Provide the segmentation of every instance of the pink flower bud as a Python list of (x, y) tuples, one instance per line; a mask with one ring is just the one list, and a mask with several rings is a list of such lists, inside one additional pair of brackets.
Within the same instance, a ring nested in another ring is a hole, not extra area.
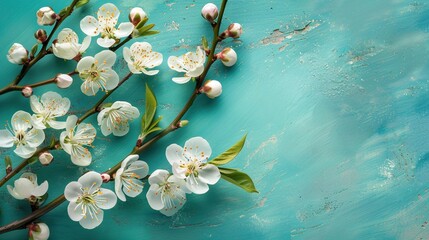
[(208, 3), (202, 8), (201, 13), (202, 17), (204, 18), (211, 23), (214, 23), (214, 21), (218, 16), (218, 9), (216, 5), (212, 3)]
[(102, 173), (104, 174), (101, 174), (101, 177), (104, 183), (106, 183), (110, 181), (110, 175), (106, 173)]
[(135, 26), (137, 26), (143, 19), (147, 17), (147, 16), (143, 9), (139, 7), (135, 7), (130, 11), (129, 18), (130, 22)]
[(46, 240), (48, 239), (50, 235), (50, 231), (48, 226), (44, 223), (34, 223), (28, 226), (29, 230), (29, 235), (30, 239), (39, 240)]
[(66, 74), (60, 74), (56, 77), (55, 82), (59, 88), (67, 88), (73, 83), (73, 79), (70, 75)]
[(220, 82), (216, 80), (208, 80), (201, 89), (201, 92), (205, 93), (209, 98), (215, 98), (221, 95), (222, 91), (222, 86)]
[(40, 26), (47, 25), (53, 25), (55, 22), (57, 18), (57, 16), (53, 9), (49, 7), (43, 7), (39, 9), (36, 14), (37, 18), (37, 22)]
[(24, 64), (28, 59), (28, 52), (22, 45), (18, 43), (14, 43), (8, 51), (7, 57), (8, 61), (14, 64)]
[(40, 29), (36, 31), (34, 35), (36, 39), (39, 43), (44, 43), (47, 39), (47, 32), (45, 30), (41, 29)]
[(235, 51), (231, 48), (225, 48), (225, 49), (220, 52), (221, 53), (216, 54), (216, 57), (221, 60), (224, 65), (228, 67), (230, 67), (234, 65), (237, 61), (237, 55)]
[(27, 86), (23, 88), (21, 92), (23, 96), (27, 98), (31, 96), (33, 93), (33, 91), (31, 87)]
[(53, 155), (49, 152), (44, 152), (39, 155), (39, 160), (42, 165), (46, 166), (50, 164), (53, 160), (54, 159)]
[(234, 24), (230, 24), (227, 30), (224, 31), (221, 36), (226, 37), (239, 38), (241, 36), (242, 32), (242, 28), (241, 24), (237, 23), (232, 23)]

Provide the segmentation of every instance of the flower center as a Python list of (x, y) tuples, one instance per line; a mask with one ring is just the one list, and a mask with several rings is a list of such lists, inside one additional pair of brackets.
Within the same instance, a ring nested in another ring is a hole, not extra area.
[(96, 81), (100, 77), (100, 73), (97, 67), (97, 65), (93, 64), (92, 64), (90, 68), (90, 69), (82, 71), (79, 75), (80, 75), (80, 77), (86, 80), (92, 81)]
[(25, 135), (24, 131), (20, 130), (22, 131), (18, 131), (15, 136), (16, 138), (15, 143), (18, 144), (23, 144), (23, 146), (26, 142), (25, 139)]

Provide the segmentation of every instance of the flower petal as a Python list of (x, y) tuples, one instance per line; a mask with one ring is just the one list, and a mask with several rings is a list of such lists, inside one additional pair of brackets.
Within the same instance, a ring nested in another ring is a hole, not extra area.
[(80, 22), (80, 27), (81, 29), (86, 35), (91, 36), (95, 36), (99, 35), (100, 31), (99, 26), (99, 22), (92, 16), (85, 16)]
[(133, 198), (137, 196), (142, 193), (144, 185), (140, 180), (133, 178), (129, 179), (126, 179), (127, 183), (128, 186), (132, 186), (128, 188), (127, 188), (125, 184), (123, 184), (123, 191), (128, 197), (132, 197)]
[(33, 95), (30, 98), (30, 106), (33, 112), (36, 113), (40, 113), (44, 112), (44, 108), (42, 104), (39, 102), (39, 98), (37, 96)]
[(198, 171), (199, 174), (198, 177), (199, 178), (204, 182), (212, 185), (217, 183), (221, 176), (219, 169), (215, 165), (211, 164), (208, 164)]
[(44, 134), (43, 130), (33, 128), (25, 134), (25, 139), (29, 147), (33, 147), (35, 148), (42, 144), (45, 138), (45, 134)]
[(62, 148), (66, 153), (71, 154), (72, 149), (72, 145), (69, 143), (65, 143), (65, 138), (68, 136), (67, 131), (63, 131), (60, 135), (60, 143)]
[(142, 70), (141, 68), (142, 73), (146, 74), (144, 75), (152, 76), (157, 74), (158, 72), (159, 74), (159, 70), (149, 70), (149, 71), (143, 68)]
[(168, 171), (161, 169), (157, 169), (151, 174), (148, 180), (148, 181), (150, 185), (157, 184), (159, 185), (164, 183), (168, 181), (167, 180), (170, 174)]
[(14, 184), (15, 186), (14, 191), (20, 196), (24, 198), (28, 198), (30, 197), (32, 192), (33, 192), (34, 186), (32, 182), (29, 179), (25, 178), (20, 178), (16, 180)]
[(116, 24), (119, 17), (120, 13), (118, 9), (114, 4), (110, 3), (106, 3), (101, 6), (98, 11), (97, 14), (99, 22), (103, 24), (103, 25), (107, 27), (107, 26), (114, 27)]
[(201, 137), (193, 137), (185, 142), (185, 144), (184, 148), (187, 152), (191, 154), (197, 159), (203, 162), (206, 162), (207, 160), (211, 155), (212, 151), (208, 141)]
[(183, 59), (182, 57), (170, 56), (168, 59), (168, 64), (169, 68), (175, 71), (180, 72), (187, 72), (187, 71), (184, 67)]
[(86, 70), (89, 70), (91, 67), (95, 62), (95, 58), (90, 56), (85, 56), (87, 57), (83, 57), (78, 63), (76, 69), (79, 73), (81, 73)]
[(0, 130), (0, 147), (7, 148), (9, 148), (13, 146), (14, 144), (14, 137), (11, 132), (7, 131), (9, 130), (2, 129), (4, 130)]
[(76, 202), (72, 201), (70, 201), (70, 202), (67, 209), (69, 217), (74, 221), (79, 221), (84, 218), (84, 216), (82, 212), (81, 206), (78, 206)]
[(105, 85), (106, 90), (111, 90), (118, 86), (119, 81), (119, 77), (117, 73), (113, 70), (109, 68), (107, 68), (106, 67), (105, 72), (101, 73), (101, 77), (105, 78), (106, 80), (106, 87)]
[(81, 90), (85, 95), (90, 96), (95, 96), (98, 91), (99, 91), (100, 87), (101, 86), (97, 84), (92, 81), (84, 81), (81, 86)]
[(21, 131), (25, 131), (30, 128), (32, 128), (31, 121), (31, 115), (28, 113), (24, 111), (18, 110), (12, 117), (11, 124), (15, 132)]
[(94, 214), (96, 215), (94, 216), (90, 216), (88, 215), (82, 218), (79, 222), (82, 227), (86, 229), (93, 229), (101, 224), (103, 220), (104, 216), (104, 212), (101, 210), (100, 210)]
[(123, 168), (119, 168), (116, 172), (115, 181), (115, 192), (117, 196), (120, 200), (125, 202), (126, 200), (126, 198), (122, 190), (122, 183), (121, 174), (122, 174), (124, 170)]
[(103, 50), (94, 56), (95, 59), (99, 69), (105, 68), (109, 68), (113, 66), (116, 60), (116, 53), (110, 50)]
[(139, 156), (140, 155), (134, 154), (128, 156), (122, 161), (121, 166), (121, 168), (125, 169), (126, 168), (127, 168), (134, 162), (138, 160)]
[(42, 184), (33, 189), (32, 194), (33, 195), (37, 197), (43, 196), (43, 195), (47, 193), (49, 185), (47, 181), (44, 181)]
[(172, 78), (173, 82), (180, 84), (184, 84), (188, 82), (190, 82), (188, 81), (192, 78), (190, 77), (176, 77)]
[(34, 128), (39, 129), (46, 129), (46, 127), (44, 123), (43, 124), (44, 117), (42, 115), (38, 114), (39, 115), (33, 114), (31, 117), (31, 122)]
[(67, 200), (71, 202), (73, 202), (77, 201), (78, 197), (82, 194), (82, 189), (81, 191), (82, 186), (83, 185), (76, 181), (73, 181), (66, 185), (64, 192), (64, 195)]
[(8, 185), (7, 185), (7, 189), (8, 191), (12, 196), (13, 197), (18, 200), (21, 200), (25, 198), (21, 196), (14, 190), (16, 189), (12, 188), (12, 186)]
[(66, 122), (66, 129), (69, 131), (74, 129), (76, 125), (78, 118), (76, 115), (71, 115), (67, 117)]
[(133, 63), (133, 61), (131, 59), (131, 51), (128, 47), (124, 47), (123, 51), (123, 55), (124, 59), (127, 63)]
[(186, 180), (186, 187), (192, 192), (196, 194), (202, 194), (206, 193), (209, 189), (208, 185), (197, 177), (188, 177)]
[(47, 121), (47, 122), (51, 128), (56, 129), (62, 129), (66, 128), (66, 122), (54, 121), (55, 120), (51, 120)]
[(89, 172), (88, 172), (79, 178), (78, 181), (82, 186), (83, 189), (88, 188), (90, 188), (94, 190), (94, 191), (98, 189), (101, 185), (102, 183), (102, 179), (100, 174), (96, 172), (92, 171), (91, 171)]
[(137, 179), (141, 179), (147, 176), (148, 174), (149, 168), (148, 164), (145, 161), (139, 160), (138, 161), (132, 162), (126, 170), (127, 173), (134, 173), (135, 175), (134, 177)]
[(117, 198), (114, 192), (108, 189), (102, 188), (100, 188), (99, 192), (94, 198), (98, 207), (102, 209), (109, 209), (113, 208), (116, 204), (117, 202)]
[(112, 46), (116, 43), (116, 40), (111, 38), (105, 37), (103, 38), (98, 38), (97, 40), (97, 44), (102, 47), (107, 48), (111, 47)]
[(30, 157), (36, 152), (37, 148), (35, 147), (30, 147), (30, 146), (26, 144), (26, 145), (19, 144), (14, 151), (16, 154), (22, 158), (28, 158)]
[(92, 156), (90, 152), (87, 148), (85, 148), (80, 145), (74, 144), (76, 145), (72, 145), (71, 158), (72, 163), (78, 166), (86, 166), (90, 165), (92, 160)]
[(82, 53), (86, 51), (90, 45), (91, 41), (91, 37), (90, 36), (86, 36), (88, 37), (85, 37), (79, 50), (80, 53)]
[(135, 67), (133, 63), (129, 63), (127, 64), (130, 71), (134, 74), (141, 74), (142, 72), (138, 69)]
[(155, 210), (161, 210), (163, 207), (164, 209), (164, 204), (161, 199), (161, 193), (160, 188), (158, 184), (155, 184), (151, 185), (146, 195), (147, 200), (151, 208)]
[(196, 68), (189, 71), (188, 71), (186, 75), (190, 77), (197, 77), (201, 75), (203, 73), (204, 69), (204, 65), (198, 65)]
[(117, 30), (114, 32), (114, 36), (117, 38), (121, 38), (129, 36), (133, 31), (134, 29), (134, 25), (130, 22), (124, 22), (119, 25)]
[(185, 160), (183, 156), (183, 153), (184, 149), (180, 146), (176, 144), (170, 144), (166, 149), (166, 157), (168, 161), (172, 166), (174, 162), (175, 163), (178, 163)]

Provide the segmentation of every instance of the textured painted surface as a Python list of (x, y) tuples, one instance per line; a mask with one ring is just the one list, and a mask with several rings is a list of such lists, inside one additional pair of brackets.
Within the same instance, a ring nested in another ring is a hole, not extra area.
[[(104, 223), (96, 230), (86, 231), (67, 217), (65, 205), (42, 218), (52, 229), (52, 239), (95, 239), (102, 235), (104, 239), (204, 239), (429, 239), (428, 221), (429, 135), (428, 55), (429, 5), (426, 1), (404, 0), (375, 0), (355, 1), (339, 0), (293, 1), (278, 0), (266, 1), (229, 0), (224, 23), (241, 22), (246, 32), (239, 41), (226, 41), (222, 46), (233, 46), (240, 57), (235, 68), (225, 69), (218, 63), (208, 76), (223, 81), (224, 94), (214, 101), (201, 97), (186, 117), (190, 122), (189, 126), (165, 138), (141, 156), (153, 169), (170, 167), (164, 157), (164, 147), (174, 142), (181, 144), (190, 137), (201, 135), (211, 143), (215, 155), (226, 149), (247, 132), (248, 140), (243, 151), (230, 166), (244, 169), (255, 181), (260, 194), (248, 194), (223, 181), (211, 188), (208, 194), (202, 196), (192, 195), (183, 210), (170, 219), (150, 209), (143, 195), (118, 205), (106, 213)], [(210, 37), (210, 30), (199, 14), (203, 1), (131, 1), (114, 1), (124, 12), (136, 5), (143, 7), (162, 34), (147, 39), (163, 56), (178, 55), (195, 48), (203, 34)], [(169, 122), (180, 109), (192, 88), (191, 84), (179, 87), (170, 80), (175, 74), (164, 63), (157, 77), (134, 77), (112, 96), (112, 100), (127, 100), (143, 108), (144, 81), (156, 92), (160, 106), (157, 112)], [(32, 33), (38, 28), (33, 14), (41, 5), (50, 5), (57, 9), (65, 4), (60, 1), (28, 1), (1, 1), (0, 8), (2, 19), (1, 57), (6, 54), (8, 46), (16, 40), (29, 48), (33, 43)], [(31, 168), (40, 172), (39, 180), (49, 180), (51, 197), (62, 192), (67, 181), (75, 179), (87, 169), (74, 167), (65, 154), (55, 153), (56, 161), (46, 169), (34, 164)], [(125, 138), (97, 138), (93, 152), (95, 161), (89, 169), (101, 171), (128, 153), (137, 132)], [(28, 206), (11, 198), (3, 187), (0, 191), (0, 223), (4, 224), (29, 212)], [(74, 68), (74, 62), (65, 62), (49, 57), (30, 72), (23, 83), (51, 77), (51, 69), (67, 72)], [(0, 122), (4, 124), (17, 109), (29, 110), (28, 101), (14, 93), (0, 97)], [(74, 88), (59, 92), (73, 99), (72, 112), (80, 113), (97, 100), (82, 95), (79, 91), (79, 79), (75, 78)], [(77, 21), (87, 14), (94, 14), (103, 1), (91, 1), (91, 5), (70, 18), (64, 25), (79, 31)], [(20, 69), (0, 57), (2, 72), (1, 85), (5, 85)], [(22, 231), (0, 236), (0, 239), (22, 239), (26, 234)], [(124, 75), (127, 67), (121, 59), (116, 68)], [(36, 89), (35, 94), (39, 95), (48, 88)], [(89, 54), (99, 51), (95, 44)], [(139, 129), (137, 122), (131, 128)], [(119, 19), (127, 19), (124, 13)]]

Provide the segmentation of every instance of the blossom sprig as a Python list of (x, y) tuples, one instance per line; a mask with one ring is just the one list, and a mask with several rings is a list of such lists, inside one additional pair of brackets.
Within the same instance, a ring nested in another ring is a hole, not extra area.
[(185, 73), (183, 77), (175, 77), (171, 79), (176, 83), (181, 84), (187, 83), (193, 78), (200, 76), (204, 70), (204, 64), (206, 60), (206, 55), (204, 50), (199, 45), (195, 52), (188, 52), (178, 57), (174, 56), (170, 56), (168, 59), (168, 64), (169, 68), (175, 71)]

